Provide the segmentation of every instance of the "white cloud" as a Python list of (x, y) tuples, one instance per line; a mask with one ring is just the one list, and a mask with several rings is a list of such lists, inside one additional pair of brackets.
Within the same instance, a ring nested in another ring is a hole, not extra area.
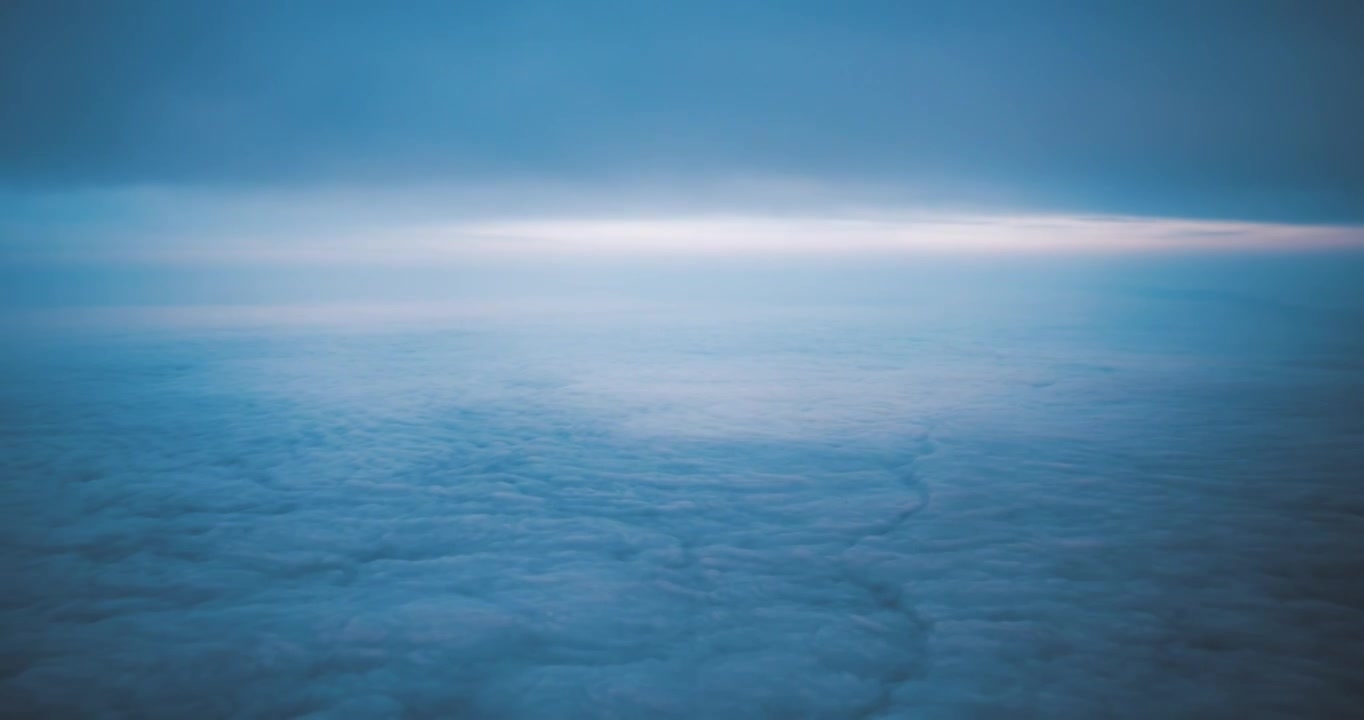
[(476, 220), (411, 226), (367, 227), (358, 232), (337, 228), (261, 238), (247, 235), (209, 245), (175, 244), (117, 253), (126, 259), (156, 263), (417, 266), (493, 258), (535, 262), (566, 258), (600, 259), (653, 257), (746, 258), (894, 256), (922, 254), (945, 255), (1166, 253), (1221, 251), (1290, 252), (1364, 247), (1364, 228), (1171, 219), (1064, 216), (927, 216), (850, 218), (728, 215), (714, 216)]
[(647, 257), (748, 258), (1035, 254), (1315, 250), (1364, 247), (1364, 227), (965, 209), (934, 209), (896, 202), (882, 190), (827, 188), (768, 180), (675, 191), (673, 196), (656, 189), (571, 189), (548, 187), (436, 188), (366, 192), (338, 190), (303, 193), (216, 193), (148, 188), (43, 199), (41, 219), (6, 227), (9, 260), (150, 264), (420, 267), (454, 264), (487, 258), (529, 262)]

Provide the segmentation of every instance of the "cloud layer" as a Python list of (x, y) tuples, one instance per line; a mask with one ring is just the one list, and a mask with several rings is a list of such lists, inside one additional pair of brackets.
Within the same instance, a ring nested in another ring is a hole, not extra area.
[(771, 175), (935, 188), (949, 195), (1003, 197), (1046, 209), (1111, 214), (1236, 217), (1311, 222), (1360, 221), (1364, 154), (1358, 131), (1364, 112), (1353, 69), (1364, 64), (1358, 39), (1364, 16), (1352, 3), (1143, 3), (1126, 7), (1049, 2), (702, 2), (677, 5), (593, 2), (408, 3), (399, 8), (369, 2), (220, 3), (143, 0), (112, 5), (62, 1), (6, 3), (0, 27), (0, 186), (62, 190), (150, 185), (268, 187), (340, 184), (383, 187), (436, 183), (559, 180), (571, 183)]
[(1358, 705), (1360, 507), (1351, 499), (1364, 431), (1358, 410), (1360, 306), (1302, 294), (1291, 304), (1267, 290), (1290, 282), (1279, 267), (1258, 290), (1228, 293), (1205, 272), (1181, 283), (1172, 269), (1101, 291), (1074, 278), (1003, 295), (981, 278), (973, 306), (935, 295), (870, 306), (560, 310), (361, 318), (319, 323), (315, 315), (178, 311), (176, 324), (133, 327), (107, 316), (93, 329), (13, 330), (0, 385), (4, 529), (3, 705), (12, 714), (162, 717), (849, 717), (1341, 717)]

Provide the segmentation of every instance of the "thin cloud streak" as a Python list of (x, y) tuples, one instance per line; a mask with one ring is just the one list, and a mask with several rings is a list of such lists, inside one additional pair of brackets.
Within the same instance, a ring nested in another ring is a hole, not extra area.
[(1364, 248), (1364, 227), (1305, 225), (1179, 219), (1050, 215), (1018, 216), (794, 217), (737, 214), (695, 216), (503, 219), (401, 225), (358, 232), (327, 228), (292, 230), (290, 236), (243, 236), (228, 242), (162, 242), (150, 239), (101, 253), (79, 255), (79, 259), (157, 264), (372, 265), (406, 266), (458, 262), (476, 258), (641, 257), (669, 256), (726, 257), (779, 257), (941, 254), (1086, 254), (1173, 252), (1292, 252)]

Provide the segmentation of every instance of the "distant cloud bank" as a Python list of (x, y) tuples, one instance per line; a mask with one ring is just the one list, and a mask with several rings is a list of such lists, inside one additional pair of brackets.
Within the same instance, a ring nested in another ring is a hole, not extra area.
[(49, 197), (41, 203), (10, 198), (27, 209), (0, 224), (7, 242), (0, 243), (0, 259), (15, 263), (69, 263), (330, 266), (334, 265), (425, 266), (492, 257), (536, 264), (566, 257), (583, 259), (655, 257), (741, 258), (929, 254), (1280, 252), (1364, 248), (1364, 226), (1265, 222), (1237, 220), (936, 208), (899, 204), (865, 191), (860, 202), (814, 185), (796, 191), (754, 192), (727, 202), (701, 195), (692, 204), (622, 191), (612, 204), (609, 189), (582, 190), (580, 196), (531, 188), (486, 192), (418, 190), (392, 193), (338, 192), (255, 194), (146, 190)]

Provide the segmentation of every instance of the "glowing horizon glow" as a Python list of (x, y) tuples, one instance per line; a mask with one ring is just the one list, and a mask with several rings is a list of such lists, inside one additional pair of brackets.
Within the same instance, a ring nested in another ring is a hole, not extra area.
[(514, 218), (372, 226), (358, 230), (293, 228), (286, 234), (234, 236), (229, 243), (216, 236), (214, 242), (155, 241), (106, 253), (82, 253), (84, 258), (157, 264), (416, 265), (481, 258), (698, 256), (780, 257), (933, 254), (1012, 254), (1196, 252), (1288, 252), (1364, 248), (1364, 227), (1113, 216), (1053, 215), (946, 215), (788, 216), (733, 213), (691, 216)]

